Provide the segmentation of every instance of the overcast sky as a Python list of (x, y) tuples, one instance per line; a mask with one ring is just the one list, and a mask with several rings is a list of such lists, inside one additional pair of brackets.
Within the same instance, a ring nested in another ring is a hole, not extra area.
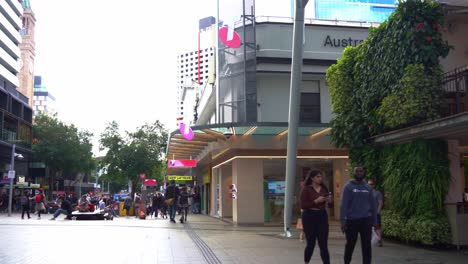
[(213, 0), (182, 1), (128, 0), (101, 1), (95, 0), (32, 0), (31, 5), (37, 20), (35, 35), (36, 43), (36, 52), (35, 75), (43, 75), (43, 82), (56, 98), (59, 118), (94, 133), (97, 138), (104, 129), (108, 121), (116, 120), (124, 130), (133, 130), (146, 122), (161, 121), (169, 128), (173, 128), (175, 121), (176, 56), (179, 52), (197, 48), (198, 19), (214, 14)]
[[(42, 75), (44, 85), (48, 87), (57, 100), (57, 108), (60, 119), (94, 133), (96, 154), (98, 138), (108, 122), (115, 120), (120, 124), (122, 129), (131, 131), (147, 122), (160, 120), (169, 128), (173, 129), (175, 124), (176, 102), (176, 57), (180, 53), (197, 48), (198, 19), (208, 16), (215, 16), (216, 0), (182, 0), (178, 1), (128, 0), (101, 1), (97, 0), (32, 0), (31, 5), (37, 19), (35, 35), (36, 45), (35, 75)], [(261, 12), (271, 14), (288, 16), (290, 0), (275, 0), (275, 4), (267, 0), (257, 0), (257, 6), (270, 7), (270, 12)]]

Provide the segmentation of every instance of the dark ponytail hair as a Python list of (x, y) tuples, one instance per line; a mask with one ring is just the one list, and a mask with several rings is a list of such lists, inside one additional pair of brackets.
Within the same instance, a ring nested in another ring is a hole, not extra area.
[[(304, 187), (312, 184), (312, 178), (313, 178), (319, 174), (321, 174), (321, 171), (318, 169), (311, 169), (308, 174), (304, 182)], [(322, 182), (321, 186), (327, 193), (329, 192), (328, 188)]]

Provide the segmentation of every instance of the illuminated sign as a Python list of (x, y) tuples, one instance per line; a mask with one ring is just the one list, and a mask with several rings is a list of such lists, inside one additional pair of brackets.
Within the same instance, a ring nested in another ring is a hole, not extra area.
[(195, 160), (169, 160), (168, 163), (168, 167), (196, 167), (197, 165), (197, 161)]
[(192, 180), (192, 176), (184, 176), (172, 175), (168, 175), (167, 178), (168, 180), (183, 181), (190, 181)]

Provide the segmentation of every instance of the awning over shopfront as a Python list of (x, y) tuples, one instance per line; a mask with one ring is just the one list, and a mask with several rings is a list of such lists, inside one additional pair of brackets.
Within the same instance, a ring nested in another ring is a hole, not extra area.
[(388, 144), (405, 143), (418, 138), (429, 139), (439, 138), (459, 141), (460, 146), (464, 147), (468, 147), (468, 112), (464, 112), (459, 114), (424, 123), (379, 135), (371, 139), (374, 143), (381, 144)]
[[(260, 123), (230, 123), (196, 126), (192, 127), (194, 134), (193, 140), (189, 141), (183, 138), (178, 129), (170, 134), (166, 153), (169, 160), (192, 159), (200, 159), (200, 154), (207, 151), (210, 145), (212, 146), (215, 143), (222, 143), (234, 138), (238, 141), (250, 142), (254, 138), (280, 138), (288, 135), (288, 123), (281, 122), (281, 123), (276, 122), (268, 123), (262, 122)], [(329, 133), (330, 129), (327, 123), (313, 123), (311, 124), (302, 124), (297, 131), (299, 137), (310, 137), (310, 139)], [(183, 175), (188, 172), (188, 168), (168, 168), (167, 174)], [(228, 151), (236, 151), (236, 149), (226, 148), (225, 150), (219, 151), (210, 155), (211, 160), (221, 156)], [(271, 155), (285, 155), (277, 151), (272, 151)], [(265, 154), (258, 153), (260, 156)]]

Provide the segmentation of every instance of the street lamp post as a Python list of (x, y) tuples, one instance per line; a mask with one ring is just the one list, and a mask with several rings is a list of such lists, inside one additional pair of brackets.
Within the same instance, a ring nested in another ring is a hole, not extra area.
[(292, 213), (296, 167), (297, 137), (297, 132), (299, 120), (300, 104), (300, 88), (302, 80), (303, 48), (304, 20), (305, 10), (308, 0), (295, 0), (295, 11), (293, 33), (291, 73), (289, 109), (287, 151), (286, 174), (286, 184), (284, 210), (284, 229), (286, 237), (291, 237), (290, 229)]
[(8, 212), (8, 216), (11, 216), (12, 208), (13, 187), (14, 178), (15, 178), (14, 162), (16, 157), (17, 157), (20, 159), (22, 159), (24, 157), (20, 154), (15, 153), (16, 147), (16, 146), (14, 143), (12, 146), (11, 163), (11, 167), (9, 172), (8, 175), (10, 179), (9, 192), (9, 197)]

